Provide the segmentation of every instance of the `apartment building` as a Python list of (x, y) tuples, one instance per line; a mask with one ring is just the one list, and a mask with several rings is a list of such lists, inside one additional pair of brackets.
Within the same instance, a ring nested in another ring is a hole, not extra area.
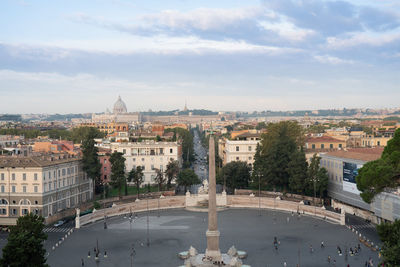
[(378, 159), (383, 151), (382, 147), (374, 148), (359, 148), (324, 153), (320, 153), (321, 161), (321, 167), (327, 168), (329, 179), (328, 190), (328, 194), (332, 199), (335, 204), (339, 207), (344, 206), (347, 213), (354, 214), (372, 220), (376, 223), (383, 221), (393, 221), (400, 218), (400, 190), (389, 192), (384, 192), (376, 196), (375, 200), (370, 204), (364, 202), (360, 196), (360, 192), (357, 188), (356, 182), (356, 178), (358, 171), (365, 163)]
[(125, 159), (126, 173), (138, 166), (142, 166), (144, 170), (144, 184), (154, 184), (156, 175), (155, 169), (159, 169), (165, 171), (168, 163), (173, 160), (178, 161), (181, 167), (182, 161), (182, 150), (181, 145), (176, 142), (158, 142), (151, 140), (145, 140), (147, 141), (138, 142), (110, 143), (111, 152), (120, 152), (124, 154)]
[(219, 154), (221, 158), (224, 166), (225, 164), (235, 161), (243, 161), (247, 163), (250, 167), (254, 165), (254, 156), (256, 151), (257, 145), (260, 141), (260, 134), (254, 133), (256, 134), (248, 133), (244, 133), (240, 135), (237, 135), (235, 140), (221, 139), (218, 144)]
[(65, 209), (75, 207), (82, 203), (92, 200), (93, 189), (92, 180), (88, 178), (82, 168), (81, 158), (73, 155), (63, 154), (65, 155), (48, 155), (25, 157), (18, 157), (4, 156), (0, 157), (0, 225), (11, 225), (16, 223), (17, 218), (31, 212), (47, 217), (55, 214)]

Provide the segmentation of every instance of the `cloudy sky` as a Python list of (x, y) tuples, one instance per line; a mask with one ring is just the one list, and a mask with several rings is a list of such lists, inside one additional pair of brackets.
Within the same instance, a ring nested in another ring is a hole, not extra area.
[(136, 1), (132, 0), (0, 0), (0, 113), (65, 113), (100, 112), (113, 105), (119, 94), (126, 103), (129, 111), (182, 109), (186, 100), (189, 108), (220, 110), (282, 110), (355, 107), (400, 107), (400, 2), (396, 0), (353, 0), (341, 1), (303, 0), (217, 0), (203, 1), (177, 0), (173, 1), (157, 0)]

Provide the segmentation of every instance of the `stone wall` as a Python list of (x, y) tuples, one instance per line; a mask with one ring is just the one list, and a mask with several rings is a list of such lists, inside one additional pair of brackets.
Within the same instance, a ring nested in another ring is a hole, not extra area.
[(297, 202), (282, 200), (275, 198), (270, 198), (245, 196), (229, 195), (227, 198), (228, 206), (234, 208), (251, 208), (272, 209), (281, 210), (291, 212), (299, 212), (307, 215), (314, 216), (332, 221), (336, 223), (344, 224), (343, 220), (344, 214), (342, 215), (334, 212), (328, 211), (323, 207), (318, 207), (301, 204), (300, 202)]
[(117, 205), (112, 207), (99, 210), (87, 215), (80, 217), (80, 226), (100, 220), (104, 218), (104, 216), (111, 217), (129, 213), (132, 212), (142, 212), (147, 210), (147, 203), (149, 211), (150, 210), (178, 208), (185, 208), (185, 200), (184, 196), (172, 196), (174, 197), (169, 197), (153, 199), (143, 199), (139, 201), (125, 204)]

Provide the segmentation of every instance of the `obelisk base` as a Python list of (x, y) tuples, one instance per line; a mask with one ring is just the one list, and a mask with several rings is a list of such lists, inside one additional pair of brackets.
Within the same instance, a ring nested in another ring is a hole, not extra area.
[(207, 248), (205, 253), (206, 257), (213, 260), (214, 261), (220, 261), (221, 259), (221, 253), (219, 249), (219, 241), (220, 233), (218, 230), (214, 231), (213, 231), (208, 230), (206, 233), (207, 241)]

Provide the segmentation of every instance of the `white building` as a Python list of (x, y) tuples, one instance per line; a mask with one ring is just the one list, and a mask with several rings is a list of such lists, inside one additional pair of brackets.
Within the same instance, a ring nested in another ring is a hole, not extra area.
[(11, 225), (16, 223), (16, 219), (30, 212), (41, 215), (45, 218), (66, 209), (76, 207), (81, 203), (86, 202), (92, 199), (93, 187), (92, 180), (86, 177), (86, 173), (82, 169), (82, 164), (80, 158), (69, 155), (48, 155), (44, 156), (21, 157), (9, 156), (0, 157), (0, 225)]
[(113, 122), (135, 123), (137, 123), (141, 121), (141, 114), (137, 112), (127, 112), (127, 108), (125, 103), (122, 101), (121, 97), (118, 97), (118, 99), (115, 103), (113, 107), (113, 113), (111, 113), (107, 110), (105, 113), (99, 114), (92, 114), (92, 122), (102, 123)]
[(176, 142), (166, 142), (145, 141), (141, 142), (133, 142), (111, 143), (110, 146), (112, 152), (120, 152), (124, 154), (125, 159), (126, 173), (138, 166), (142, 166), (144, 169), (144, 184), (151, 184), (155, 183), (156, 172), (155, 171), (156, 168), (164, 172), (168, 163), (174, 160), (178, 161), (181, 167), (182, 161), (182, 156), (181, 145)]
[(257, 145), (260, 141), (260, 134), (252, 134), (246, 133), (236, 137), (236, 140), (229, 140), (225, 139), (219, 141), (219, 155), (222, 159), (223, 165), (235, 161), (242, 161), (247, 162), (248, 165), (252, 167), (254, 163), (254, 156), (256, 152)]

